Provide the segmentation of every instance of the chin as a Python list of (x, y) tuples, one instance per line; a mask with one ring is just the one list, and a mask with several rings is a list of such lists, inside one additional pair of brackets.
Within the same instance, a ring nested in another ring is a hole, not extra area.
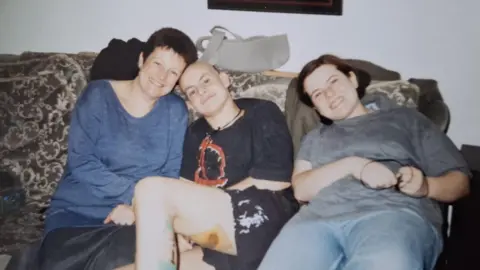
[(344, 120), (348, 118), (348, 114), (336, 112), (337, 113), (323, 114), (323, 115), (333, 121), (339, 121)]
[(203, 109), (197, 110), (202, 116), (206, 117), (210, 117), (216, 115), (218, 111), (219, 112), (221, 107), (219, 106), (208, 106), (208, 102), (207, 104), (205, 104)]
[(333, 121), (339, 121), (344, 120), (347, 118), (345, 117), (334, 116), (328, 117), (330, 116), (324, 116)]
[(149, 89), (148, 91), (147, 89), (147, 94), (150, 98), (154, 99), (158, 99), (170, 93), (172, 91), (165, 89)]

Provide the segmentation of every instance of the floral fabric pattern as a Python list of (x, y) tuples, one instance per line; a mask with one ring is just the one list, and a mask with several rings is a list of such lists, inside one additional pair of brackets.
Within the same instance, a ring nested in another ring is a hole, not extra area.
[(399, 105), (414, 108), (418, 107), (418, 104), (420, 96), (420, 89), (417, 85), (401, 80), (396, 80), (394, 81), (389, 81), (377, 82), (373, 81), (367, 88), (365, 92), (370, 94), (377, 93), (385, 95), (390, 99), (394, 101)]
[(48, 200), (55, 189), (58, 181), (63, 173), (63, 167), (66, 161), (67, 147), (67, 138), (70, 115), (78, 95), (87, 84), (85, 72), (75, 59), (64, 54), (48, 54), (46, 55), (23, 55), (11, 62), (0, 62), (0, 170), (9, 174), (22, 186), (26, 194), (26, 206), (16, 213), (0, 218), (0, 253), (13, 250), (38, 239), (41, 235), (43, 226), (42, 217), (42, 209), (48, 205)]

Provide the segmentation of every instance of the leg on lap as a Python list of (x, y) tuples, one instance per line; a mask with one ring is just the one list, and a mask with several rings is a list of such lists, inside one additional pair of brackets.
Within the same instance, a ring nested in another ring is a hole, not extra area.
[(399, 211), (395, 212), (390, 212), (378, 213), (361, 218), (355, 221), (351, 221), (344, 227), (345, 239), (345, 244), (344, 248), (346, 259), (346, 264), (344, 270), (358, 270), (362, 269), (377, 270), (415, 270), (432, 269), (441, 250), (442, 246), (441, 240), (430, 224), (423, 219), (412, 213)]
[(324, 269), (327, 270), (336, 270), (343, 259), (343, 255), (342, 250), (333, 227), (326, 223), (316, 219), (304, 218), (302, 211), (297, 213), (283, 228), (270, 247), (258, 270), (289, 270), (293, 269), (312, 270)]
[(208, 264), (203, 261), (203, 252), (202, 248), (198, 247), (196, 247), (188, 251), (181, 253), (180, 258), (180, 270), (214, 270), (216, 269), (212, 266)]
[(137, 230), (137, 253), (136, 261), (138, 270), (155, 268), (154, 265), (168, 256), (168, 240), (165, 235), (173, 234), (173, 232), (168, 232), (169, 228), (173, 223), (173, 230), (191, 239), (201, 246), (234, 255), (236, 254), (236, 249), (233, 210), (230, 196), (222, 190), (210, 187), (203, 186), (187, 181), (158, 177), (150, 177), (138, 182), (135, 191), (135, 206)]

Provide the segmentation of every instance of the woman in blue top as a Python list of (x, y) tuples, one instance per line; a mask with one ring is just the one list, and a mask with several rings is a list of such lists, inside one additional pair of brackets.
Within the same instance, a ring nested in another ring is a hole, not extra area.
[(120, 204), (131, 204), (135, 183), (148, 176), (161, 176), (178, 178), (181, 164), (183, 142), (188, 120), (188, 111), (183, 100), (171, 92), (183, 71), (187, 66), (197, 60), (197, 51), (191, 39), (181, 31), (171, 28), (163, 28), (152, 34), (143, 48), (138, 60), (139, 73), (135, 79), (130, 81), (112, 81), (102, 80), (92, 81), (80, 96), (72, 113), (69, 135), (68, 156), (65, 172), (52, 198), (50, 207), (47, 212), (45, 234), (57, 228), (102, 225), (113, 208)]

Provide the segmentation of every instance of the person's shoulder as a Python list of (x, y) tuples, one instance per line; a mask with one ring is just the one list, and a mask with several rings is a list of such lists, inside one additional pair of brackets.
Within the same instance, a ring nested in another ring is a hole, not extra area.
[(401, 118), (411, 122), (418, 121), (422, 121), (427, 120), (427, 117), (415, 108), (408, 107), (404, 106), (399, 106), (401, 107), (393, 108), (387, 111), (390, 114), (395, 117)]
[(399, 122), (404, 124), (406, 129), (417, 127), (427, 128), (437, 127), (432, 120), (422, 113), (415, 108), (412, 108), (403, 106), (401, 107), (389, 110), (391, 117), (391, 121)]
[(304, 142), (319, 139), (322, 137), (322, 133), (326, 131), (330, 128), (330, 126), (320, 123), (318, 125), (308, 132), (302, 137), (302, 142)]
[(174, 112), (178, 114), (188, 114), (188, 109), (185, 101), (178, 95), (174, 93), (171, 93), (167, 95), (166, 94), (165, 98)]
[(236, 104), (242, 109), (244, 109), (250, 114), (256, 115), (261, 114), (265, 115), (266, 112), (282, 113), (278, 105), (272, 101), (263, 99), (255, 98), (240, 98), (235, 100)]
[(187, 129), (187, 134), (189, 135), (200, 134), (205, 135), (208, 129), (208, 124), (204, 117), (200, 117), (191, 123), (190, 124)]
[(77, 107), (82, 106), (86, 106), (91, 105), (90, 107), (97, 107), (93, 105), (95, 104), (103, 103), (107, 97), (110, 93), (108, 88), (112, 87), (109, 82), (110, 81), (104, 80), (95, 80), (89, 82), (78, 97), (76, 104)]
[(106, 80), (96, 80), (88, 82), (88, 83), (80, 95), (86, 97), (95, 96), (99, 97), (97, 96), (105, 95), (106, 93), (105, 89), (109, 88), (110, 87), (111, 88), (110, 82)]

